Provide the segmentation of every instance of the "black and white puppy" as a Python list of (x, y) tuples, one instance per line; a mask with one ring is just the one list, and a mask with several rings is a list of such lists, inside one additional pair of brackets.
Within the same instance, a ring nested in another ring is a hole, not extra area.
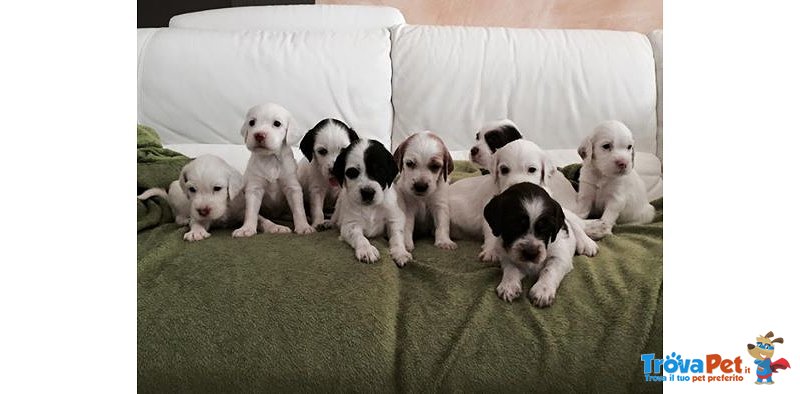
[(394, 184), (398, 189), (400, 206), (406, 216), (405, 229), (405, 243), (407, 250), (412, 251), (414, 247), (413, 238), (414, 233), (428, 234), (433, 230), (435, 238), (434, 245), (440, 248), (451, 250), (458, 246), (450, 239), (449, 185), (447, 181), (449, 175), (454, 169), (453, 160), (444, 142), (435, 134), (428, 130), (411, 135), (396, 148), (394, 158), (398, 165), (400, 173)]
[(576, 247), (576, 241), (573, 235), (576, 229), (566, 220), (564, 212), (559, 204), (540, 186), (527, 182), (511, 185), (503, 192), (491, 199), (484, 209), (484, 217), (491, 228), (493, 234), (501, 239), (503, 254), (501, 261), (503, 273), (502, 279), (496, 290), (499, 297), (510, 303), (522, 293), (522, 279), (529, 275), (538, 277), (528, 294), (532, 302), (539, 307), (550, 306), (554, 301), (558, 287), (563, 278), (573, 267), (572, 260)]
[(476, 134), (476, 144), (470, 149), (470, 160), (482, 169), (486, 170), (490, 169), (492, 162), (492, 156), (496, 151), (510, 142), (523, 138), (516, 124), (507, 118), (489, 123), (482, 127)]
[(412, 259), (412, 255), (407, 251), (404, 241), (405, 216), (398, 204), (398, 197), (393, 182), (399, 171), (391, 153), (378, 141), (362, 139), (350, 145), (341, 151), (334, 164), (333, 172), (342, 188), (337, 201), (333, 222), (340, 227), (340, 238), (353, 247), (358, 260), (369, 264), (379, 259), (380, 253), (366, 238), (382, 235), (388, 235), (391, 257), (398, 266), (402, 267)]
[(334, 162), (342, 149), (359, 140), (357, 133), (347, 125), (338, 119), (328, 118), (322, 120), (306, 133), (300, 143), (300, 150), (306, 158), (298, 164), (298, 177), (303, 189), (303, 194), (309, 203), (310, 207), (311, 225), (319, 230), (331, 228), (331, 222), (324, 219), (324, 208), (333, 209), (340, 190), (339, 184), (333, 173)]

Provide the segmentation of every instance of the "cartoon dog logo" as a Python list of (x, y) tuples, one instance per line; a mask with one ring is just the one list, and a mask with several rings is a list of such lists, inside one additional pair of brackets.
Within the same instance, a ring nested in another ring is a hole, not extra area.
[(771, 359), (774, 353), (774, 344), (779, 343), (783, 344), (783, 338), (780, 337), (771, 339), (774, 335), (772, 330), (765, 335), (756, 337), (757, 345), (747, 344), (748, 352), (751, 356), (755, 358), (754, 362), (757, 366), (756, 374), (758, 379), (755, 384), (773, 384), (772, 374), (777, 373), (779, 369), (785, 369), (790, 368), (789, 362), (783, 358), (773, 361)]

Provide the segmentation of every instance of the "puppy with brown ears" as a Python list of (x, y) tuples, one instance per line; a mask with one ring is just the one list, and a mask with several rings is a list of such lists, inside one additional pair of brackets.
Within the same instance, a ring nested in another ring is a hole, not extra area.
[(422, 131), (410, 136), (398, 146), (394, 153), (394, 159), (398, 166), (399, 176), (395, 181), (399, 196), (400, 206), (406, 216), (404, 237), (406, 249), (412, 252), (414, 248), (413, 234), (429, 234), (433, 229), (435, 237), (435, 246), (443, 249), (452, 250), (458, 246), (450, 239), (450, 220), (448, 175), (454, 170), (453, 160), (443, 141), (435, 134), (429, 131)]
[[(299, 142), (303, 134), (297, 126), (290, 112), (280, 105), (269, 103), (253, 107), (248, 111), (240, 131), (251, 154), (244, 174), (245, 184), (245, 213), (243, 226), (233, 232), (233, 237), (250, 237), (256, 233), (259, 220), (259, 212), (262, 206), (268, 215), (278, 215), (285, 211), (287, 203), (292, 214), (295, 233), (306, 234), (316, 231), (308, 223), (303, 204), (302, 188), (297, 177), (297, 164), (294, 158), (291, 146)], [(263, 227), (267, 233), (281, 233), (292, 232), (289, 228), (264, 219)]]
[(577, 215), (582, 218), (599, 217), (599, 235), (611, 234), (611, 227), (617, 223), (624, 224), (633, 224), (650, 223), (655, 215), (655, 208), (649, 204), (645, 184), (634, 168), (635, 149), (632, 133), (623, 123), (615, 120), (601, 122), (590, 136), (586, 137), (578, 149), (579, 154), (583, 160), (583, 165), (580, 171)]
[(159, 188), (150, 188), (137, 197), (142, 201), (154, 196), (161, 196), (167, 200), (175, 216), (175, 222), (181, 225), (189, 224), (189, 231), (184, 234), (184, 241), (199, 241), (212, 236), (208, 231), (211, 227), (225, 227), (240, 224), (243, 218), (244, 206), (244, 198), (242, 194), (243, 179), (240, 173), (221, 158), (211, 155), (200, 155), (182, 168), (179, 179), (170, 183), (169, 192)]

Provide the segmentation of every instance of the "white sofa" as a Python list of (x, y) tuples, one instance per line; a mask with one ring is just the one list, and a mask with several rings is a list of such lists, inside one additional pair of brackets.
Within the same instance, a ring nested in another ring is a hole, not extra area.
[(207, 11), (173, 17), (168, 28), (138, 30), (138, 123), (156, 128), (167, 147), (191, 156), (213, 152), (243, 170), (248, 156), (238, 132), (246, 110), (257, 103), (276, 102), (288, 108), (295, 116), (293, 127), (308, 129), (321, 119), (334, 116), (351, 125), (361, 136), (376, 139), (393, 148), (412, 132), (429, 128), (441, 136), (457, 158), (465, 159), (478, 127), (493, 119), (510, 118), (519, 125), (524, 136), (551, 152), (558, 166), (580, 161), (575, 148), (596, 123), (606, 119), (620, 119), (631, 128), (637, 141), (636, 168), (646, 181), (651, 199), (662, 196), (661, 35), (660, 30), (648, 36), (634, 32), (587, 30), (553, 30), (407, 25), (398, 10), (388, 7), (314, 6), (249, 7)]

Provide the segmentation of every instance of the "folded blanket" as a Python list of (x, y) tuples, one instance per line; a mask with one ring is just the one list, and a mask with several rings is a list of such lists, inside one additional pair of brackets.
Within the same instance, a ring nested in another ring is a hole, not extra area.
[[(661, 384), (644, 383), (639, 358), (642, 353), (662, 354), (662, 200), (656, 200), (658, 214), (653, 224), (615, 227), (615, 234), (601, 241), (598, 257), (574, 257), (574, 270), (565, 277), (552, 308), (535, 308), (524, 297), (510, 304), (499, 300), (494, 291), (501, 278), (501, 268), (478, 261), (479, 242), (460, 240), (456, 251), (445, 251), (434, 247), (432, 237), (417, 240), (413, 263), (400, 270), (391, 262), (386, 239), (372, 240), (382, 256), (376, 264), (362, 264), (355, 259), (353, 249), (340, 240), (335, 230), (305, 236), (259, 234), (249, 239), (232, 239), (230, 229), (213, 230), (211, 238), (194, 244), (181, 240), (186, 229), (164, 220), (163, 205), (151, 201), (139, 203), (137, 244), (138, 384), (141, 392), (190, 391), (502, 391), (661, 391)], [(474, 167), (461, 161), (453, 178), (475, 175)], [(150, 177), (154, 162), (139, 163), (140, 176)], [(533, 281), (525, 280), (526, 291)]]

